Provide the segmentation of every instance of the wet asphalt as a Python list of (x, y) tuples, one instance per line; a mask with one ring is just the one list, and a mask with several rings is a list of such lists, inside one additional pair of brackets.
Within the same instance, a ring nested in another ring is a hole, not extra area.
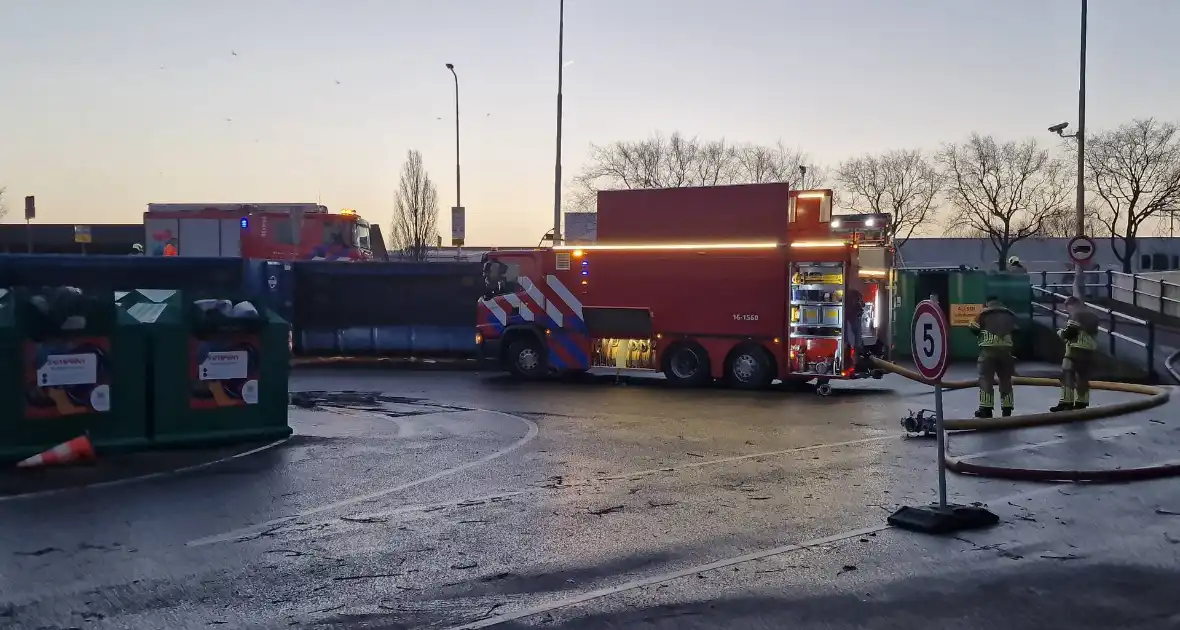
[[(581, 382), (514, 383), (493, 375), (464, 372), (296, 371), (291, 391), (307, 392), (289, 412), (296, 436), (271, 450), (182, 475), (0, 503), (0, 629), (103, 628), (678, 628), (996, 628), (1180, 628), (1180, 486), (1173, 479), (1112, 486), (1022, 483), (950, 476), (951, 501), (986, 503), (1002, 520), (990, 530), (934, 538), (887, 528), (884, 520), (897, 506), (929, 503), (937, 496), (934, 441), (902, 437), (898, 419), (909, 410), (934, 406), (930, 389), (895, 377), (840, 385), (830, 398), (806, 392), (673, 391), (657, 383), (619, 383), (610, 377)], [(951, 452), (989, 463), (1052, 468), (1128, 467), (1180, 459), (1180, 401), (1164, 407), (1080, 426), (949, 437)], [(1056, 401), (1056, 391), (1022, 388), (1017, 393), (1020, 411), (1041, 411)], [(976, 407), (974, 390), (946, 394), (947, 414), (964, 418)], [(1100, 392), (1095, 404), (1126, 400), (1130, 395)]]

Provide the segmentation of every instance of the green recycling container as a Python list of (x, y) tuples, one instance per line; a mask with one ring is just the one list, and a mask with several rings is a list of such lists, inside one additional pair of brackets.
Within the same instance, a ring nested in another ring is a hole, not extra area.
[(139, 291), (122, 299), (127, 312), (148, 327), (150, 361), (149, 434), (153, 444), (162, 447), (199, 447), (288, 437), (292, 432), (288, 424), (289, 324), (273, 312), (256, 302), (256, 319), (206, 318), (195, 305), (200, 296), (173, 291)]
[(900, 269), (896, 277), (893, 335), (895, 356), (905, 358), (911, 355), (912, 319), (917, 303), (936, 294), (950, 327), (949, 343), (950, 361), (976, 360), (978, 353), (977, 338), (969, 331), (969, 326), (983, 308), (987, 297), (993, 296), (998, 298), (1017, 315), (1021, 328), (1014, 340), (1017, 357), (1027, 356), (1031, 349), (1031, 292), (1029, 275), (1021, 273), (997, 272), (965, 268)]
[(0, 462), (26, 456), (25, 441), (21, 427), (23, 423), (24, 397), (20, 364), (20, 344), (15, 322), (14, 295), (9, 288), (0, 288)]
[[(0, 297), (0, 452), (0, 460), (11, 461), (30, 456), (86, 434), (98, 453), (139, 449), (147, 446), (146, 383), (146, 339), (133, 320), (116, 308), (113, 293), (77, 293), (63, 288), (40, 290), (16, 288)], [(34, 304), (34, 300), (48, 307), (48, 313)]]

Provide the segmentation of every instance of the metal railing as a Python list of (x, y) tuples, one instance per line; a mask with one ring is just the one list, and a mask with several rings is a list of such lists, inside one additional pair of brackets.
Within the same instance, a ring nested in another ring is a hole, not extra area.
[[(1157, 278), (1142, 275), (1108, 270), (1104, 271), (1083, 271), (1083, 297), (1093, 298), (1100, 297), (1157, 312), (1163, 315), (1180, 318), (1180, 283), (1170, 282), (1161, 277)], [(1054, 290), (1071, 296), (1074, 271), (1042, 271), (1032, 273), (1034, 277), (1039, 276), (1041, 289)]]
[[(1120, 341), (1142, 351), (1142, 356), (1138, 357), (1144, 364), (1150, 378), (1154, 379), (1157, 373), (1155, 366), (1155, 324), (1150, 321), (1122, 313), (1112, 309), (1087, 302), (1087, 306), (1097, 313), (1105, 316), (1107, 325), (1099, 325), (1099, 331), (1105, 335), (1108, 354), (1113, 358), (1119, 356)], [(1042, 287), (1032, 286), (1032, 308), (1034, 316), (1041, 310), (1048, 315), (1055, 330), (1068, 319), (1068, 314), (1058, 307), (1070, 296)], [(1141, 327), (1145, 332), (1145, 341), (1121, 332), (1120, 328)]]

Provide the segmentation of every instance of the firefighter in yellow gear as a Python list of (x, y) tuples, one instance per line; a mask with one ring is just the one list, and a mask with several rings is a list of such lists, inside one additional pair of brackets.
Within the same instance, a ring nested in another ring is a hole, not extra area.
[(976, 418), (991, 418), (996, 404), (994, 388), (998, 380), (1002, 416), (1011, 416), (1014, 408), (1013, 378), (1015, 374), (1015, 359), (1013, 355), (1013, 334), (1017, 327), (1016, 315), (996, 297), (988, 297), (984, 308), (968, 328), (977, 336), (980, 350), (978, 361), (979, 389), (979, 407), (975, 414)]
[(1079, 297), (1071, 296), (1064, 302), (1068, 318), (1064, 327), (1058, 330), (1058, 334), (1065, 344), (1065, 353), (1062, 365), (1062, 384), (1060, 401), (1049, 410), (1057, 412), (1075, 409), (1083, 409), (1089, 406), (1090, 382), (1099, 329), (1099, 318)]

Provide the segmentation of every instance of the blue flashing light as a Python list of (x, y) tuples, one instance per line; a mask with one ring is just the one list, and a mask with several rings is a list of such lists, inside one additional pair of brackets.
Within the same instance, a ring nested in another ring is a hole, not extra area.
[(248, 219), (249, 218), (243, 217), (240, 221), (240, 227), (243, 229), (248, 229), (249, 224)]

